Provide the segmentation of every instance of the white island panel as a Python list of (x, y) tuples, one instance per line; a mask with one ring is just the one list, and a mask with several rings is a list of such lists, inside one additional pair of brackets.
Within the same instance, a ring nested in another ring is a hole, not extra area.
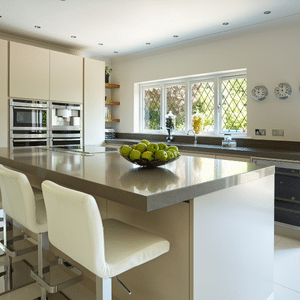
[(218, 299), (227, 300), (267, 300), (273, 293), (274, 227), (274, 174), (262, 178), (198, 197), (193, 200), (191, 206), (193, 217), (192, 223), (193, 239), (193, 272), (192, 290), (193, 295), (190, 299), (199, 300), (214, 300)]

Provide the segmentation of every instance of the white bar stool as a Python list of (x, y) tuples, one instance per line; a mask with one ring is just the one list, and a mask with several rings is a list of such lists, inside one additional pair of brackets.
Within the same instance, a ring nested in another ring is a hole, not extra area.
[[(102, 221), (97, 204), (94, 198), (90, 195), (60, 186), (50, 181), (43, 181), (42, 188), (47, 213), (49, 240), (54, 246), (71, 258), (96, 275), (96, 300), (112, 300), (112, 285), (111, 278), (153, 259), (169, 251), (171, 243), (163, 238), (114, 219), (105, 219)], [(121, 283), (126, 290), (127, 288)]]
[[(6, 256), (6, 289), (10, 291), (12, 282), (11, 269), (12, 257), (16, 257), (30, 252), (38, 250), (38, 267), (40, 276), (43, 277), (43, 260), (41, 248), (44, 247), (48, 250), (49, 246), (47, 220), (45, 205), (40, 193), (35, 195), (26, 175), (9, 169), (0, 164), (0, 187), (2, 198), (2, 204), (4, 212), (4, 237), (3, 242), (0, 243), (0, 248), (5, 252)], [(13, 245), (14, 241), (20, 240), (26, 238), (28, 235), (24, 235), (16, 237), (13, 236), (13, 220), (14, 220), (32, 232), (38, 235), (38, 245), (15, 251)], [(42, 299), (46, 299), (46, 291), (42, 288)]]

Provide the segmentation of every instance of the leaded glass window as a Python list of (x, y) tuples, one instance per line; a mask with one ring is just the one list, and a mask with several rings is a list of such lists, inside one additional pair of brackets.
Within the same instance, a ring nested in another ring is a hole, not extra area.
[(214, 82), (198, 82), (200, 83), (195, 83), (191, 85), (192, 114), (196, 114), (198, 110), (201, 114), (204, 114), (204, 131), (206, 131), (210, 132), (214, 130)]
[(180, 131), (186, 130), (185, 129), (185, 86), (183, 85), (174, 85), (170, 86), (167, 86), (166, 89), (167, 108), (167, 112), (171, 111), (176, 117), (175, 122), (175, 130)]
[(247, 129), (247, 82), (245, 78), (235, 78), (231, 79), (222, 81), (222, 131), (226, 131), (245, 132)]
[(149, 88), (144, 90), (144, 129), (149, 130), (159, 130), (160, 128), (161, 114), (161, 88)]
[(216, 74), (210, 74), (195, 76), (172, 79), (140, 85), (142, 110), (140, 114), (140, 125), (141, 131), (160, 131), (166, 134), (166, 114), (170, 111), (176, 116), (174, 132), (181, 133), (193, 129), (193, 115), (199, 111), (204, 117), (204, 124), (199, 134), (211, 133), (218, 134), (228, 132), (240, 134), (244, 134), (247, 130), (247, 87), (246, 70), (240, 70), (236, 71), (229, 71)]

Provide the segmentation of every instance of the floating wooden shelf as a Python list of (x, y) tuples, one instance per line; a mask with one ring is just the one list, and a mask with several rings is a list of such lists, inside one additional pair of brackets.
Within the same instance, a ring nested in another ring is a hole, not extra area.
[(120, 88), (120, 85), (117, 84), (105, 83), (105, 88), (113, 89), (116, 88)]
[(108, 123), (113, 122), (120, 122), (120, 119), (111, 119), (110, 120), (106, 120), (104, 121)]
[(105, 104), (106, 105), (120, 105), (120, 102), (116, 101), (112, 101), (110, 102), (106, 101)]

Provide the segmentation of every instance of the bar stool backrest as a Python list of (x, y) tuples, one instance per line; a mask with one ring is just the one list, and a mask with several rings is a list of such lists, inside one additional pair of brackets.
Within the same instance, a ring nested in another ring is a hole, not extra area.
[(37, 233), (36, 209), (34, 193), (26, 175), (9, 169), (0, 164), (0, 189), (2, 197), (2, 206), (5, 213), (16, 221), (30, 230), (35, 233)]
[(57, 248), (95, 274), (104, 274), (107, 267), (105, 260), (104, 237), (102, 220), (100, 214), (99, 209), (95, 200), (91, 195), (69, 189), (58, 185), (47, 180), (42, 183), (43, 194), (46, 207), (48, 224), (48, 233), (50, 242)]

